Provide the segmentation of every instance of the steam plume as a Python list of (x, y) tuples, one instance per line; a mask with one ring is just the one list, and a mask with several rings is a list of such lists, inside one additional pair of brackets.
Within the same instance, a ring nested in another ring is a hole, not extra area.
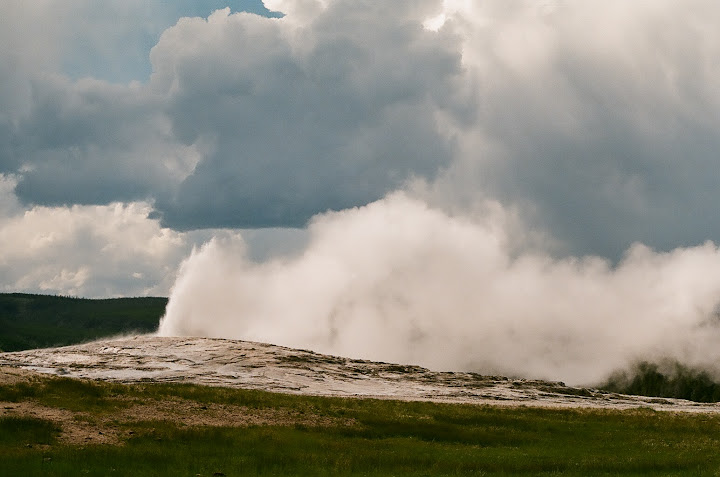
[(720, 328), (716, 313), (720, 290), (720, 250), (712, 243), (660, 253), (636, 243), (616, 267), (598, 257), (553, 258), (540, 252), (512, 253), (511, 231), (503, 214), (489, 214), (480, 219), (450, 215), (400, 192), (367, 206), (316, 216), (309, 227), (309, 245), (298, 255), (256, 263), (247, 258), (245, 245), (240, 235), (214, 239), (187, 258), (172, 291), (167, 311), (160, 325), (159, 335), (204, 336), (256, 340), (347, 356), (418, 364), (437, 369), (451, 369), (560, 380), (573, 384), (594, 384), (637, 359), (672, 358), (691, 365), (712, 367), (719, 357)]

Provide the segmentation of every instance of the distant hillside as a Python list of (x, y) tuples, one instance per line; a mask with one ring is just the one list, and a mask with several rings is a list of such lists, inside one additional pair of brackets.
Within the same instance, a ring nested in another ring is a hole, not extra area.
[(127, 332), (151, 332), (157, 329), (159, 319), (164, 313), (168, 298), (152, 297), (105, 299), (89, 299), (54, 296), (13, 293), (0, 295), (0, 351), (11, 351), (74, 344)]

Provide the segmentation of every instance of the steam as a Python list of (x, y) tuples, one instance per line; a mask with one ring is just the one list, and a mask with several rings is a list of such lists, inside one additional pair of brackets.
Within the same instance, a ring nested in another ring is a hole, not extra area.
[(204, 336), (255, 340), (352, 357), (418, 364), (435, 369), (466, 370), (484, 373), (561, 380), (574, 384), (597, 384), (615, 371), (640, 359), (671, 358), (690, 365), (712, 368), (720, 356), (717, 345), (720, 335), (716, 306), (720, 298), (720, 251), (712, 242), (659, 254), (640, 244), (633, 245), (618, 266), (598, 257), (555, 258), (540, 252), (516, 252), (517, 234), (509, 214), (499, 207), (481, 216), (449, 215), (401, 192), (365, 206), (316, 216), (309, 227), (309, 241), (302, 253), (257, 263), (248, 258), (246, 244), (239, 234), (215, 238), (191, 255), (182, 266), (158, 332), (165, 336)]

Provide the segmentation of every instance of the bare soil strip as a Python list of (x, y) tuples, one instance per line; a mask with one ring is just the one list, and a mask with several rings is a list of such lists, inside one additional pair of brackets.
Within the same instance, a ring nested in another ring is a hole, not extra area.
[[(140, 402), (135, 398), (115, 397), (117, 401), (122, 402), (125, 406), (116, 413), (98, 415), (43, 405), (32, 399), (18, 402), (0, 402), (0, 417), (9, 416), (30, 417), (52, 421), (62, 429), (60, 438), (63, 442), (76, 445), (89, 444), (120, 444), (122, 428), (127, 430), (128, 424), (151, 421), (166, 421), (181, 425), (194, 427), (209, 426), (241, 427), (250, 426), (289, 426), (302, 425), (308, 427), (320, 427), (353, 424), (350, 420), (337, 419), (305, 413), (301, 414), (284, 409), (258, 409), (241, 406), (213, 403), (201, 404), (195, 401), (173, 398), (160, 401), (153, 399), (146, 402)], [(43, 377), (37, 373), (15, 368), (0, 367), (0, 385), (13, 384), (25, 382), (31, 385), (38, 382)]]

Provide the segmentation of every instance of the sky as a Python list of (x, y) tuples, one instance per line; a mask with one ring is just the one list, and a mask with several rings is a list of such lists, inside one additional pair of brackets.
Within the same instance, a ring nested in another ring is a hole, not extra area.
[(618, 267), (638, 243), (658, 253), (720, 241), (718, 160), (720, 105), (720, 8), (715, 1), (522, 1), (422, 0), (383, 2), (348, 0), (183, 1), (107, 0), (5, 0), (0, 7), (0, 290), (96, 297), (170, 294), (181, 264), (209, 240), (241, 242), (243, 255), (258, 263), (302, 253), (314, 238), (307, 225), (322, 221), (328, 211), (355, 211), (398, 194), (449, 217), (480, 221), (500, 217), (510, 258), (533, 250), (553, 260), (597, 258)]

